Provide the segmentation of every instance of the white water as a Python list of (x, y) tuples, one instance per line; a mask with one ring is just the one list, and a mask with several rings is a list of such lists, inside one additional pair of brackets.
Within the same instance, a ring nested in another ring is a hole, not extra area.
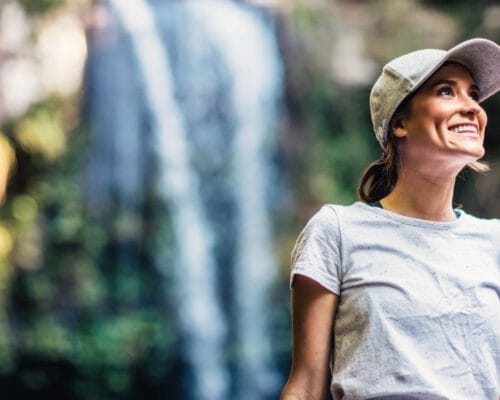
[[(273, 142), (273, 125), (281, 82), (281, 67), (274, 35), (261, 14), (247, 6), (225, 0), (193, 0), (175, 3), (184, 8), (187, 27), (198, 32), (190, 37), (203, 38), (202, 42), (189, 42), (182, 45), (195, 47), (210, 46), (216, 49), (228, 74), (231, 108), (235, 122), (232, 137), (232, 184), (238, 215), (237, 244), (234, 269), (234, 298), (237, 320), (236, 332), (237, 370), (234, 398), (240, 400), (265, 398), (276, 391), (278, 383), (273, 367), (268, 316), (269, 304), (267, 298), (275, 273), (271, 229), (265, 194), (269, 185), (269, 155)], [(151, 112), (155, 143), (161, 174), (159, 186), (170, 207), (174, 232), (179, 250), (179, 263), (177, 274), (179, 286), (181, 327), (187, 339), (186, 353), (195, 377), (193, 384), (193, 395), (197, 400), (228, 399), (230, 382), (223, 360), (226, 341), (225, 319), (216, 298), (215, 265), (211, 235), (199, 192), (198, 176), (190, 164), (190, 148), (188, 144), (185, 119), (189, 112), (181, 109), (174, 95), (174, 78), (166, 49), (155, 23), (153, 12), (146, 0), (109, 0), (129, 35), (142, 77), (147, 102)], [(200, 76), (192, 77), (202, 84), (203, 66), (199, 66)]]
[(187, 338), (186, 352), (195, 377), (193, 384), (194, 398), (202, 400), (220, 400), (226, 398), (229, 384), (227, 374), (222, 361), (225, 330), (224, 321), (216, 298), (214, 277), (215, 271), (215, 264), (212, 252), (212, 242), (203, 213), (201, 200), (198, 191), (198, 180), (189, 164), (190, 159), (183, 116), (174, 97), (174, 90), (168, 56), (156, 26), (152, 10), (146, 0), (109, 0), (130, 37), (141, 74), (147, 101), (151, 112), (155, 142), (154, 147), (158, 154), (160, 177), (159, 187), (171, 210), (174, 231), (179, 252), (178, 282), (180, 286), (179, 316), (182, 329)]
[(260, 14), (231, 1), (220, 1), (201, 0), (186, 3), (192, 15), (197, 16), (197, 24), (202, 24), (213, 42), (217, 43), (233, 81), (231, 96), (236, 118), (232, 169), (239, 215), (238, 245), (234, 277), (237, 314), (239, 360), (236, 397), (240, 400), (260, 398), (276, 391), (279, 382), (273, 370), (268, 315), (269, 305), (268, 292), (275, 276), (276, 265), (273, 255), (270, 221), (265, 194), (269, 186), (267, 181), (270, 175), (269, 151), (274, 137), (273, 130), (277, 103), (280, 92), (282, 73), (275, 36)]

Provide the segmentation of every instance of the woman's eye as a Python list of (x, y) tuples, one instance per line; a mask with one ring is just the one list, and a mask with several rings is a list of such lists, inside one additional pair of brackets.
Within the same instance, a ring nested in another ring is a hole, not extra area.
[(471, 99), (473, 99), (475, 101), (479, 101), (479, 96), (480, 96), (478, 92), (471, 92), (469, 95)]
[(447, 96), (449, 95), (453, 95), (453, 91), (451, 87), (446, 86), (441, 88), (440, 88), (437, 93), (439, 96), (443, 95)]

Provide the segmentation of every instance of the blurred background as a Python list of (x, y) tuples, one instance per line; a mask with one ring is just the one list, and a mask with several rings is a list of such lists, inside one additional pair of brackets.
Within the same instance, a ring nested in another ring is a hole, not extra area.
[[(289, 371), (291, 346), (288, 279), (290, 250), (307, 219), (325, 202), (348, 204), (356, 200), (355, 190), (362, 171), (380, 153), (371, 129), (368, 106), (369, 90), (384, 63), (402, 53), (423, 47), (448, 48), (464, 39), (481, 36), (500, 42), (500, 5), (498, 1), (352, 0), (4, 0), (0, 1), (0, 379), (0, 390), (5, 399), (144, 399), (259, 400), (276, 399)], [(483, 103), (490, 117), (486, 146), (491, 172), (481, 175), (465, 171), (458, 179), (456, 204), (482, 217), (500, 217), (500, 99), (498, 95)]]

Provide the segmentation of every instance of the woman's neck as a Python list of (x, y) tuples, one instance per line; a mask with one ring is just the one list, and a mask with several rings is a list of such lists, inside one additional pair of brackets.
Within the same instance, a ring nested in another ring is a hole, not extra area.
[(456, 216), (452, 206), (454, 187), (456, 176), (455, 174), (440, 175), (431, 175), (415, 169), (410, 169), (406, 168), (402, 172), (399, 177), (394, 189), (390, 194), (380, 201), (384, 209), (406, 216), (428, 220), (443, 222), (455, 220)]

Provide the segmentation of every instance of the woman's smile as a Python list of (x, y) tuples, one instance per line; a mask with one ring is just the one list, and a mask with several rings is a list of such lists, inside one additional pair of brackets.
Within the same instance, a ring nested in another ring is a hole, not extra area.
[(454, 125), (450, 127), (448, 127), (448, 130), (455, 134), (457, 134), (461, 136), (462, 137), (466, 137), (472, 139), (476, 139), (474, 140), (480, 139), (479, 130), (478, 124), (470, 123), (461, 123), (463, 124)]

